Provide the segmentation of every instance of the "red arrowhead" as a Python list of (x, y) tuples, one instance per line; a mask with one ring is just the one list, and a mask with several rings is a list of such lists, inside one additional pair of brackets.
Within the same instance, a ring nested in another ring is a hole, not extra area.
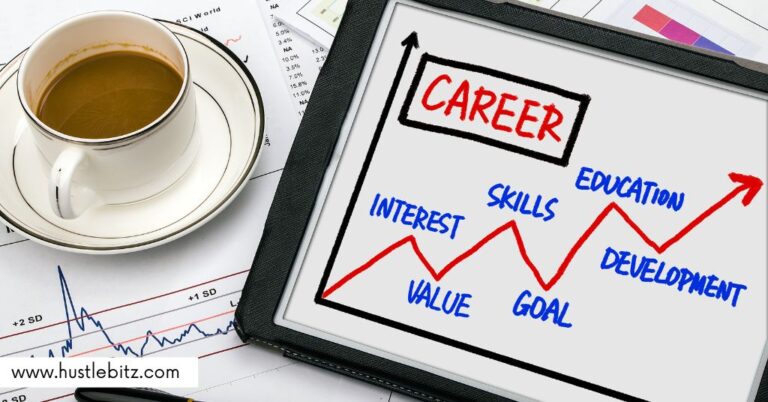
[(740, 191), (747, 191), (743, 199), (742, 198), (742, 203), (744, 206), (748, 206), (763, 186), (763, 182), (757, 177), (735, 173), (730, 173), (729, 178), (734, 182), (740, 184), (736, 189)]

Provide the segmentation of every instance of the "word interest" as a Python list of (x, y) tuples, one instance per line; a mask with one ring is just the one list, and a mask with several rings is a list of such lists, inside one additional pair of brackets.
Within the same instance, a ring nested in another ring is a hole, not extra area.
[(555, 217), (555, 213), (552, 208), (558, 202), (558, 198), (550, 198), (545, 201), (543, 195), (536, 195), (535, 198), (531, 194), (517, 190), (512, 190), (511, 186), (499, 183), (490, 187), (488, 191), (488, 195), (492, 201), (487, 203), (487, 207), (497, 207), (502, 210), (506, 208), (514, 212), (517, 212), (523, 215), (529, 215), (534, 218), (541, 219), (545, 222), (549, 221)]
[(409, 203), (404, 200), (393, 197), (388, 198), (384, 197), (377, 193), (370, 208), (369, 213), (371, 217), (380, 217), (386, 219), (391, 219), (393, 223), (400, 223), (411, 227), (414, 229), (419, 229), (440, 234), (449, 234), (450, 239), (454, 239), (461, 221), (465, 220), (465, 216), (427, 209), (419, 205)]
[(455, 292), (451, 290), (447, 290), (442, 296), (441, 293), (442, 288), (431, 283), (422, 279), (417, 285), (414, 279), (409, 282), (408, 297), (408, 303), (418, 305), (423, 302), (424, 307), (437, 312), (441, 312), (449, 316), (464, 318), (470, 317), (465, 311), (470, 307), (467, 301), (473, 296), (467, 293)]
[[(546, 140), (558, 142), (562, 141), (561, 136), (557, 131), (558, 127), (563, 123), (563, 114), (554, 104), (544, 105), (540, 101), (533, 99), (519, 99), (518, 95), (487, 88), (483, 86), (473, 87), (467, 79), (457, 82), (448, 74), (440, 74), (428, 85), (421, 98), (421, 105), (428, 111), (441, 111), (446, 116), (457, 115), (461, 121), (480, 121), (498, 131), (515, 134), (520, 137), (542, 141)], [(447, 86), (453, 95), (446, 99), (437, 99), (437, 96), (431, 96), (438, 85)]]
[(707, 275), (692, 271), (687, 268), (680, 268), (676, 266), (669, 266), (663, 261), (644, 256), (639, 256), (628, 251), (618, 251), (608, 246), (601, 263), (601, 269), (606, 270), (612, 269), (619, 275), (635, 278), (645, 283), (655, 283), (676, 288), (680, 292), (686, 291), (691, 294), (718, 299), (726, 302), (730, 300), (730, 304), (735, 308), (739, 299), (740, 292), (747, 289), (746, 285), (723, 280), (714, 275)]
[(559, 327), (566, 328), (572, 327), (572, 323), (566, 322), (565, 318), (570, 303), (566, 302), (561, 306), (558, 298), (555, 298), (550, 302), (540, 296), (533, 297), (532, 293), (528, 290), (524, 290), (517, 298), (512, 311), (515, 316), (528, 317), (546, 322), (551, 318), (553, 324)]
[(649, 204), (663, 206), (676, 212), (680, 210), (684, 203), (685, 197), (684, 193), (673, 192), (659, 187), (658, 183), (640, 178), (633, 178), (626, 176), (611, 175), (588, 167), (582, 167), (576, 180), (575, 185), (578, 190), (597, 192), (602, 192), (607, 195), (614, 194), (621, 198), (633, 199), (636, 203), (644, 205)]

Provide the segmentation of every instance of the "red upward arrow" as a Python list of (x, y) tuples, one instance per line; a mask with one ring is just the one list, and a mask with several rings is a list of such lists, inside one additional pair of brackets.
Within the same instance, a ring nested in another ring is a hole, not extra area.
[(763, 186), (763, 182), (758, 177), (734, 173), (730, 173), (729, 178), (739, 185), (723, 198), (704, 211), (676, 234), (666, 241), (660, 244), (651, 239), (618, 204), (612, 202), (598, 215), (594, 221), (579, 238), (569, 251), (553, 277), (548, 281), (544, 281), (539, 270), (530, 259), (527, 253), (522, 236), (515, 220), (510, 220), (487, 235), (467, 250), (455, 258), (437, 272), (422, 252), (414, 235), (409, 235), (391, 245), (376, 255), (367, 262), (342, 278), (324, 291), (322, 297), (326, 298), (355, 277), (368, 269), (392, 252), (408, 243), (423, 265), (435, 280), (439, 281), (454, 267), (472, 255), (500, 234), (511, 229), (514, 235), (521, 256), (543, 290), (547, 291), (558, 282), (567, 269), (571, 261), (582, 246), (611, 212), (615, 211), (638, 235), (644, 242), (658, 253), (662, 254), (669, 248), (711, 215), (744, 192), (741, 204), (748, 206)]

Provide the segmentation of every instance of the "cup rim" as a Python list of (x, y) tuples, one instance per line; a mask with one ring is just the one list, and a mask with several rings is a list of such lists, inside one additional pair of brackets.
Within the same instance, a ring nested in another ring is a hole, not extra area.
[[(153, 131), (178, 110), (185, 100), (191, 82), (189, 60), (186, 50), (178, 37), (167, 27), (157, 20), (136, 12), (119, 10), (104, 10), (83, 13), (66, 19), (51, 27), (38, 37), (26, 51), (20, 63), (17, 81), (17, 93), (23, 110), (30, 120), (46, 135), (75, 144), (84, 145), (101, 145), (118, 143), (137, 138)], [(141, 19), (160, 29), (176, 46), (182, 56), (183, 71), (182, 84), (178, 94), (171, 105), (159, 116), (155, 120), (136, 130), (118, 136), (99, 139), (90, 139), (72, 136), (54, 129), (41, 121), (29, 105), (23, 83), (26, 76), (26, 66), (28, 62), (28, 56), (37, 52), (43, 42), (56, 34), (62, 29), (87, 19), (99, 18), (105, 16), (118, 16)]]

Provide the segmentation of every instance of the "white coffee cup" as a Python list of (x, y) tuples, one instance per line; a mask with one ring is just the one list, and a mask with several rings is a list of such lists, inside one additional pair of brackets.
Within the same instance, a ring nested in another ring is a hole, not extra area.
[[(95, 206), (137, 202), (156, 195), (169, 188), (185, 174), (197, 154), (198, 143), (194, 135), (196, 116), (195, 98), (187, 55), (179, 39), (167, 28), (157, 21), (135, 13), (109, 11), (84, 14), (65, 21), (46, 32), (28, 49), (21, 63), (17, 84), (20, 101), (30, 123), (37, 147), (51, 166), (48, 185), (50, 201), (54, 214), (63, 219), (73, 219)], [(183, 81), (179, 94), (169, 108), (153, 122), (136, 131), (105, 139), (89, 139), (71, 136), (48, 127), (36, 115), (44, 91), (55, 78), (68, 67), (88, 57), (118, 50), (128, 50), (147, 54), (165, 61), (182, 75)]]

